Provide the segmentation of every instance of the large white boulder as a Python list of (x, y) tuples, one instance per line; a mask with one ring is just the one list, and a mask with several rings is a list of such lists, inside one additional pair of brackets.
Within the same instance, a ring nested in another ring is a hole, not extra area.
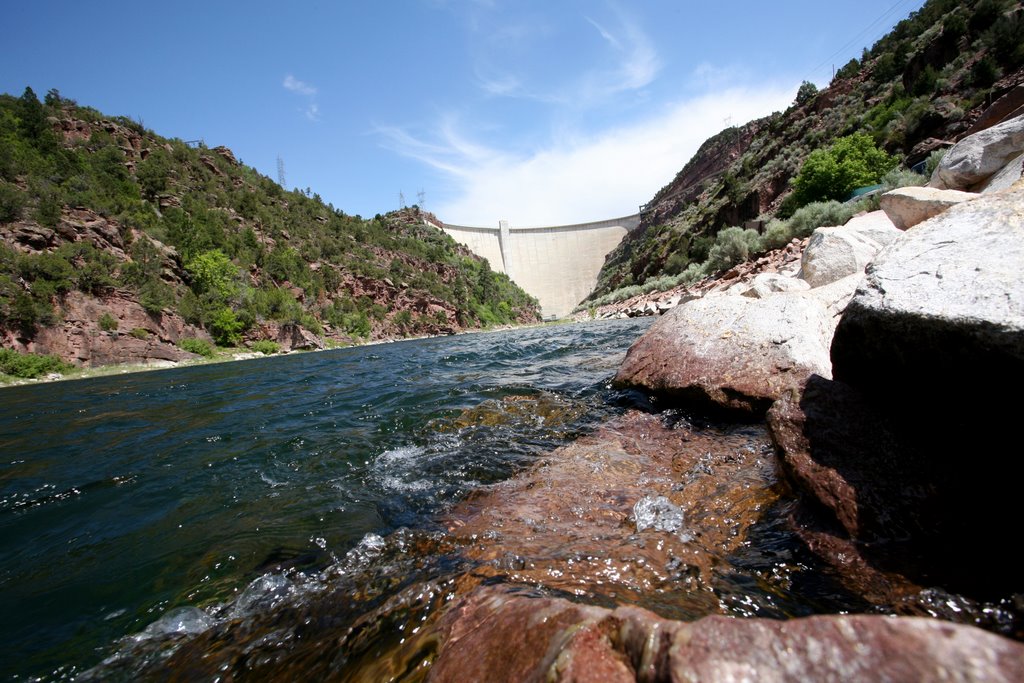
[(835, 335), (832, 352), (837, 378), (855, 385), (898, 387), (959, 386), (987, 387), (989, 382), (1013, 383), (1024, 376), (1024, 180), (1008, 191), (986, 195), (957, 205), (904, 233), (902, 238), (879, 254), (867, 271), (864, 281), (845, 311)]
[(928, 185), (942, 189), (971, 190), (1002, 169), (1010, 162), (1024, 152), (1024, 114), (987, 129), (966, 137), (951, 148), (942, 159), (932, 176)]
[(861, 272), (882, 247), (878, 242), (843, 227), (821, 227), (814, 231), (802, 257), (800, 277), (809, 283), (811, 287), (818, 287)]

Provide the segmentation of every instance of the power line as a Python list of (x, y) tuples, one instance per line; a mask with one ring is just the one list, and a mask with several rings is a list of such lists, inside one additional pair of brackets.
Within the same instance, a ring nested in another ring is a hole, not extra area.
[(897, 9), (911, 0), (899, 0), (887, 10), (849, 40), (829, 56), (820, 64), (814, 68), (811, 72), (812, 77), (820, 69), (842, 54), (851, 47), (880, 22), (884, 21), (888, 17)]

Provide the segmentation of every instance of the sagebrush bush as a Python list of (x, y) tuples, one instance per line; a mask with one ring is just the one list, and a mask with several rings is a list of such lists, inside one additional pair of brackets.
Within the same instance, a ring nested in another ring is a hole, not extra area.
[(214, 350), (212, 346), (204, 340), (196, 338), (186, 338), (179, 341), (179, 347), (188, 352), (208, 358), (214, 356)]
[(721, 230), (716, 237), (714, 243), (709, 252), (705, 267), (706, 272), (713, 272), (727, 269), (746, 260), (753, 254), (761, 250), (761, 239), (757, 231), (736, 226), (732, 226)]

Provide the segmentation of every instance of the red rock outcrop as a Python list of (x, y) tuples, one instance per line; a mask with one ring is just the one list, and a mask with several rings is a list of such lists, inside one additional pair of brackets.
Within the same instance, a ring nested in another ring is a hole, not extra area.
[[(60, 304), (62, 321), (52, 326), (44, 327), (30, 340), (13, 331), (6, 332), (3, 346), (27, 352), (57, 355), (69, 362), (86, 367), (115, 364), (184, 360), (195, 356), (177, 347), (177, 342), (184, 338), (193, 337), (211, 341), (209, 335), (203, 330), (188, 324), (178, 314), (167, 311), (157, 314), (150, 314), (136, 301), (131, 293), (123, 290), (115, 290), (102, 297), (94, 297), (75, 291), (68, 293)], [(102, 330), (98, 321), (105, 314), (116, 320), (117, 328), (111, 331)]]

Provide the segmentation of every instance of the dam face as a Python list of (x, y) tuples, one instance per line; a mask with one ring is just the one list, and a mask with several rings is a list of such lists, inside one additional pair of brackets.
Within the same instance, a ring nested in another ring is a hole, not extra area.
[(538, 299), (545, 319), (563, 318), (593, 290), (607, 254), (619, 244), (625, 235), (639, 225), (640, 215), (581, 224), (550, 227), (513, 227), (503, 220), (494, 228), (460, 226), (445, 224), (438, 227), (479, 256), (488, 259), (492, 269), (506, 274), (525, 291)]

